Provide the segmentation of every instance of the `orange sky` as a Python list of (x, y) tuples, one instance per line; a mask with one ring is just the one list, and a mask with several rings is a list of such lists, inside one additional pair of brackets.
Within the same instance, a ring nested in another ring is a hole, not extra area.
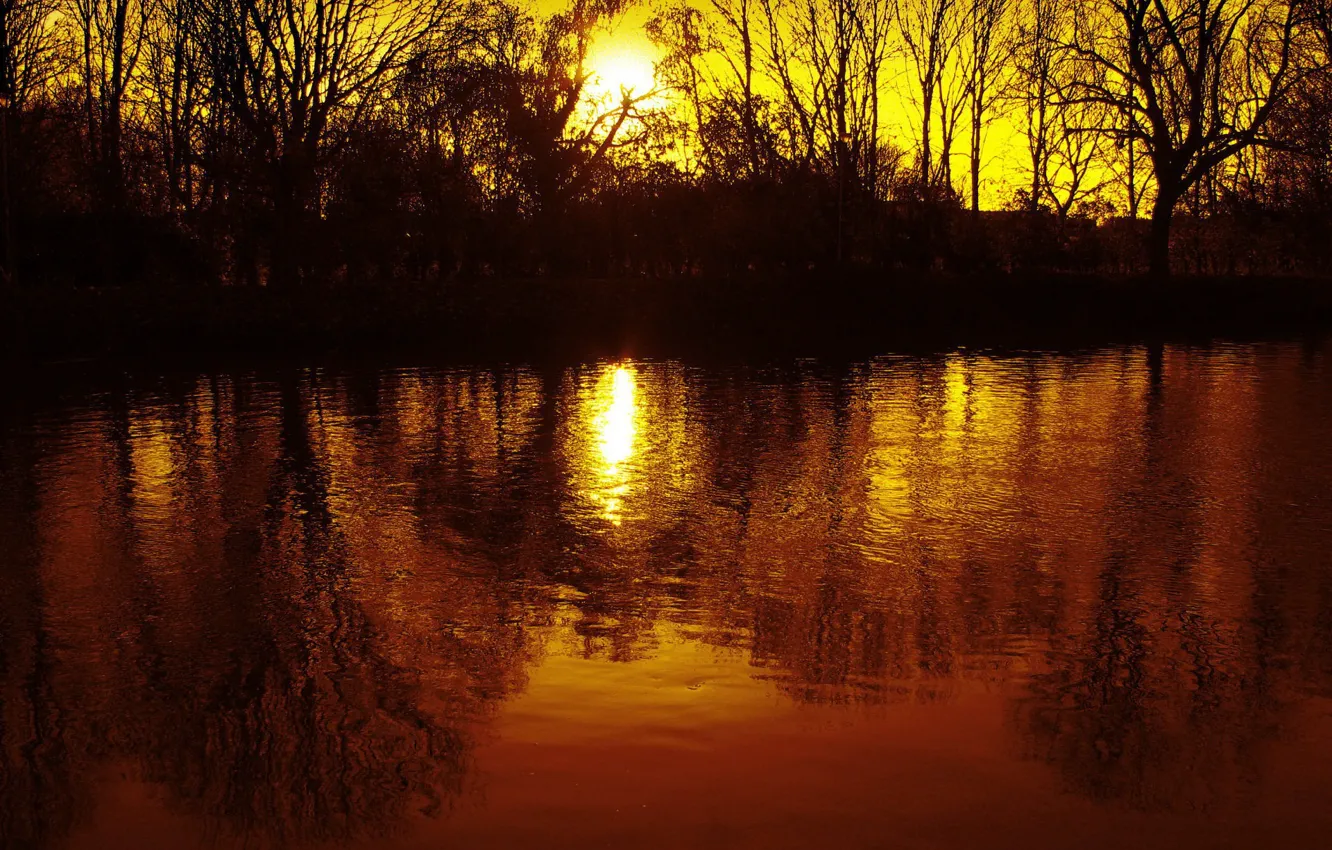
[[(628, 11), (605, 33), (599, 36), (589, 59), (601, 85), (593, 89), (596, 95), (617, 91), (622, 81), (617, 78), (619, 69), (632, 68), (635, 81), (648, 73), (647, 68), (660, 58), (660, 52), (645, 35), (644, 25), (659, 9), (653, 5), (639, 4)], [(1010, 200), (1016, 188), (1025, 185), (1024, 164), (1028, 155), (1020, 127), (1021, 115), (1010, 114), (997, 117), (986, 131), (982, 177), (982, 205), (989, 208), (1002, 207)], [(910, 99), (905, 63), (902, 59), (903, 64), (888, 68), (885, 75), (881, 119), (883, 140), (909, 150), (916, 144), (913, 129), (917, 120)], [(959, 189), (966, 189), (968, 168), (964, 137), (955, 142), (953, 170)], [(565, 7), (563, 0), (537, 0), (536, 9), (543, 14)]]

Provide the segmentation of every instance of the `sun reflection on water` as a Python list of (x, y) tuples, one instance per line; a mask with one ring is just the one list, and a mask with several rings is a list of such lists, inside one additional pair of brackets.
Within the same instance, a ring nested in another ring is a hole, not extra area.
[[(24, 846), (191, 833), (216, 835), (219, 848), (252, 844), (378, 846), (389, 832), (419, 844), (513, 843), (575, 823), (587, 847), (616, 836), (697, 835), (713, 827), (653, 801), (685, 799), (703, 813), (788, 808), (836, 845), (895, 828), (895, 811), (872, 823), (842, 813), (874, 812), (883, 788), (924, 788), (902, 808), (927, 812), (964, 777), (968, 801), (1003, 777), (1012, 791), (993, 807), (1064, 812), (1094, 837), (1148, 822), (1224, 836), (1216, 811), (1248, 812), (1247, 834), (1292, 823), (1277, 846), (1310, 846), (1322, 822), (1291, 817), (1291, 775), (1330, 763), (1318, 700), (1332, 691), (1326, 623), (1332, 461), (1325, 449), (1332, 395), (1324, 349), (1274, 345), (1257, 351), (1164, 350), (1156, 367), (1144, 348), (1084, 356), (891, 358), (842, 369), (713, 367), (630, 360), (546, 371), (441, 371), (225, 377), (23, 414), (1, 434), (0, 575), (0, 683), (5, 701), (0, 822)], [(52, 788), (50, 807), (34, 806), (32, 789)], [(78, 744), (108, 738), (113, 752)]]
[(633, 373), (623, 366), (618, 366), (612, 374), (609, 405), (603, 414), (597, 418), (602, 454), (606, 464), (605, 474), (617, 475), (619, 464), (632, 456), (635, 433), (635, 379)]
[(622, 522), (623, 500), (629, 489), (629, 474), (625, 466), (634, 453), (637, 409), (635, 400), (636, 380), (635, 374), (628, 366), (618, 365), (604, 374), (598, 382), (596, 389), (596, 406), (600, 411), (594, 421), (602, 459), (599, 488), (595, 497), (602, 505), (602, 518), (617, 526)]

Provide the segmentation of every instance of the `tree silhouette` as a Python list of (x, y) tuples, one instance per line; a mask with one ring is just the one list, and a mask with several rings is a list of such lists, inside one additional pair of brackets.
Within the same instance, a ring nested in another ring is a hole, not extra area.
[[(654, 9), (644, 30), (659, 52), (651, 91), (615, 90), (617, 80), (595, 82), (597, 48), (629, 21), (626, 0), (575, 0), (548, 12), (504, 2), (398, 0), (0, 0), (0, 90), (8, 207), (7, 274), (30, 264), (29, 282), (132, 283), (191, 281), (291, 285), (544, 273), (758, 274), (850, 265), (866, 269), (1145, 270), (1167, 273), (1173, 214), (1187, 205), (1193, 268), (1238, 268), (1227, 229), (1244, 228), (1275, 247), (1248, 252), (1247, 270), (1318, 270), (1325, 241), (1310, 229), (1272, 223), (1322, 192), (1330, 14), (1325, 0), (717, 0)], [(985, 210), (987, 178), (1013, 198), (1001, 213)], [(68, 239), (91, 250), (62, 251)]]
[(360, 0), (216, 0), (208, 5), (202, 23), (214, 87), (253, 147), (252, 154), (272, 203), (276, 280), (287, 286), (299, 281), (313, 216), (319, 214), (321, 169), (328, 152), (342, 143), (346, 129), (362, 125), (384, 94), (390, 78), (430, 39), (435, 46), (455, 47), (474, 38), (468, 22), (473, 10), (462, 0), (431, 3)]
[(993, 118), (992, 113), (1002, 97), (1005, 79), (1012, 67), (1010, 57), (1018, 42), (1013, 37), (1013, 4), (1008, 0), (971, 0), (968, 12), (966, 53), (967, 73), (967, 96), (970, 121), (969, 156), (971, 208), (974, 214), (980, 211), (981, 172), (984, 165), (983, 137), (986, 126)]
[(89, 159), (97, 176), (97, 200), (104, 208), (114, 211), (125, 207), (127, 189), (124, 170), (124, 142), (128, 103), (139, 72), (152, 8), (146, 0), (72, 0), (72, 17), (75, 22), (80, 47), (79, 58), (87, 133), (86, 140)]
[(1321, 69), (1306, 62), (1308, 33), (1304, 4), (1293, 0), (1107, 0), (1081, 5), (1073, 35), (1064, 42), (1081, 66), (1066, 83), (1061, 97), (1068, 103), (1101, 105), (1124, 119), (1106, 126), (1104, 131), (1142, 145), (1152, 163), (1156, 187), (1151, 217), (1150, 266), (1156, 275), (1170, 274), (1170, 229), (1176, 205), (1202, 178), (1248, 147), (1272, 143), (1268, 121), (1301, 80)]

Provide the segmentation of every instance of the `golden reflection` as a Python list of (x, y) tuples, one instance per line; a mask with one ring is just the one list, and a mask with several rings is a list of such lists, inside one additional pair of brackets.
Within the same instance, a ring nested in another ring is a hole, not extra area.
[[(69, 418), (31, 440), (0, 440), (0, 581), (0, 844), (56, 845), (82, 810), (114, 813), (98, 776), (113, 768), (121, 784), (159, 782), (162, 804), (225, 847), (370, 842), (431, 815), (481, 779), (491, 811), (517, 822), (549, 801), (550, 776), (574, 777), (569, 821), (598, 823), (623, 803), (589, 792), (588, 775), (657, 777), (718, 793), (718, 810), (752, 808), (757, 786), (775, 776), (774, 805), (805, 804), (781, 789), (796, 770), (764, 759), (791, 746), (818, 747), (832, 796), (858, 792), (868, 739), (901, 747), (903, 787), (939, 764), (936, 745), (961, 739), (994, 745), (977, 763), (1033, 775), (1014, 798), (1061, 784), (1089, 799), (1199, 813), (1265, 781), (1280, 800), (1286, 775), (1268, 768), (1293, 751), (1270, 730), (1329, 740), (1294, 724), (1319, 709), (1305, 697), (1332, 693), (1332, 639), (1326, 625), (1328, 481), (1326, 357), (1291, 348), (1267, 356), (1167, 350), (1154, 388), (1146, 354), (879, 362), (839, 375), (819, 371), (713, 372), (664, 363), (612, 363), (558, 372), (455, 372), (341, 381), (305, 373), (280, 384), (217, 380), (197, 402), (137, 403)], [(790, 720), (800, 733), (724, 751), (730, 736)], [(930, 748), (901, 723), (924, 709), (938, 721)], [(119, 834), (103, 820), (82, 835)]]
[(965, 435), (971, 416), (972, 366), (964, 356), (954, 354), (948, 357), (945, 363), (942, 376), (943, 390), (942, 418), (943, 434), (951, 454), (961, 447), (957, 444)]
[(599, 416), (597, 421), (603, 458), (606, 463), (605, 475), (617, 476), (619, 464), (632, 456), (635, 433), (634, 410), (635, 377), (627, 368), (621, 366), (616, 368), (611, 377), (610, 401), (604, 413)]
[(622, 467), (632, 458), (637, 430), (636, 419), (637, 409), (635, 399), (636, 377), (629, 367), (620, 365), (606, 372), (598, 382), (594, 400), (599, 410), (594, 421), (603, 463), (600, 471), (601, 483), (595, 496), (602, 506), (602, 517), (618, 527), (622, 521), (623, 500), (630, 487), (628, 470)]
[(155, 416), (136, 417), (129, 434), (128, 450), (133, 471), (132, 496), (134, 503), (134, 518), (140, 525), (167, 524), (171, 520), (175, 497), (172, 486), (178, 479), (179, 472), (176, 453), (167, 422)]

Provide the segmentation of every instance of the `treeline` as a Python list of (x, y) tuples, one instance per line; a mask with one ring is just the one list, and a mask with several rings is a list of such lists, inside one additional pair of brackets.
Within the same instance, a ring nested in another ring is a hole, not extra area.
[[(1327, 270), (1332, 258), (1332, 0), (696, 0), (654, 10), (646, 31), (660, 49), (656, 90), (610, 92), (593, 84), (592, 47), (626, 12), (626, 0), (577, 0), (553, 14), (492, 0), (0, 0), (0, 109), (5, 279), (24, 285), (218, 280), (242, 285), (541, 274), (725, 275), (831, 267), (1138, 271), (1178, 269), (1225, 273)], [(994, 200), (997, 138), (1013, 129), (1019, 190)]]

